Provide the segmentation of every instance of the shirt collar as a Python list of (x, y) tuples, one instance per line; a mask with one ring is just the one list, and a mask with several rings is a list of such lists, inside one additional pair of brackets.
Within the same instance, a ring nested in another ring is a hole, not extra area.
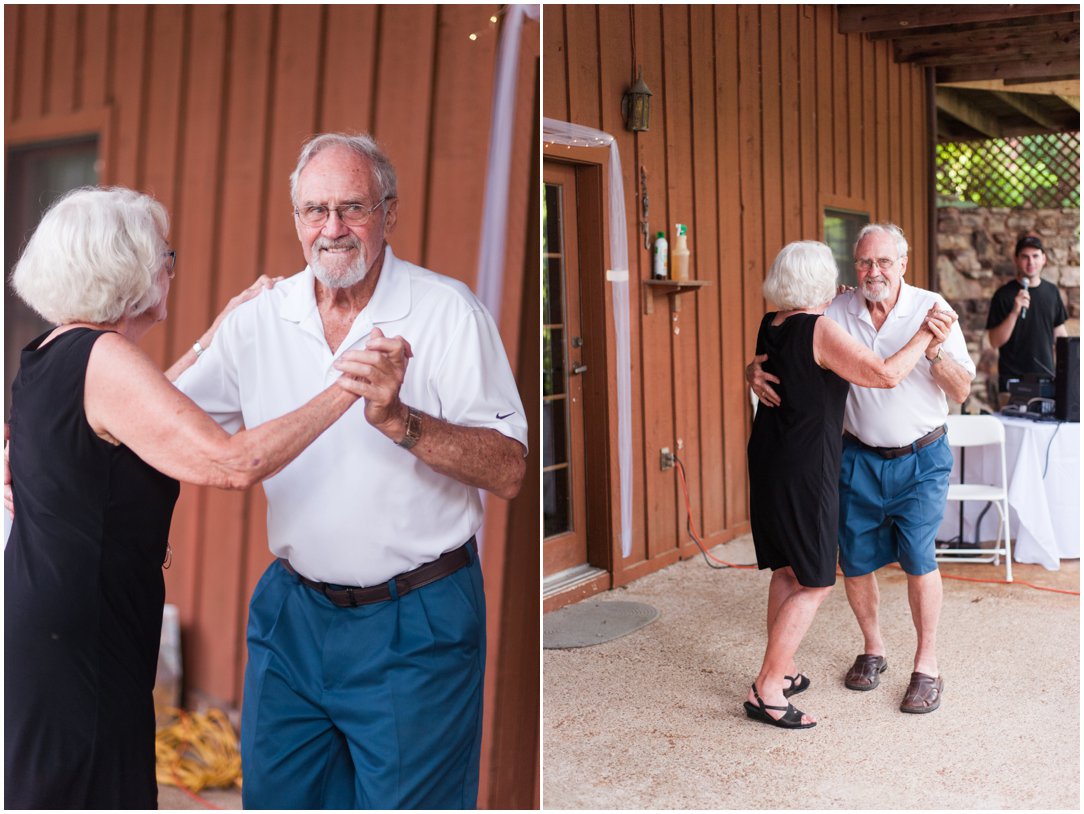
[[(901, 279), (900, 292), (896, 303), (888, 315), (888, 319), (900, 319), (908, 317), (913, 313), (917, 303), (916, 289)], [(860, 292), (856, 289), (853, 293), (849, 306), (850, 313), (872, 325), (872, 321), (866, 301)]]
[[(411, 290), (409, 274), (403, 262), (396, 258), (390, 246), (386, 246), (381, 272), (373, 295), (362, 312), (370, 323), (374, 325), (404, 318), (409, 311)], [(280, 317), (300, 324), (316, 311), (315, 288), (315, 276), (310, 267), (306, 267), (297, 277), (297, 283), (288, 293), (280, 308)]]

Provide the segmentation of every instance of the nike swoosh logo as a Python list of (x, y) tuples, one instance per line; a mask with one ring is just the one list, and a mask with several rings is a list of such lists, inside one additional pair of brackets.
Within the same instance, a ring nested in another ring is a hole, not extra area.
[(502, 420), (507, 418), (515, 414), (515, 412), (514, 411), (504, 415), (500, 415), (498, 412), (495, 417), (499, 420)]

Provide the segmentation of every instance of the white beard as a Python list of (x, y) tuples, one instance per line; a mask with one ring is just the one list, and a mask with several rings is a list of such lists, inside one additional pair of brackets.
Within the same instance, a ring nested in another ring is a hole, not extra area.
[(861, 295), (869, 302), (874, 303), (881, 302), (888, 298), (891, 288), (886, 278), (881, 278), (881, 281), (875, 281), (875, 285), (870, 285), (871, 281), (867, 279), (860, 288)]
[(368, 265), (364, 247), (358, 240), (351, 244), (358, 252), (357, 259), (336, 275), (320, 263), (321, 250), (335, 246), (335, 242), (321, 238), (314, 242), (309, 265), (317, 279), (325, 286), (332, 289), (349, 288), (359, 283), (367, 276)]

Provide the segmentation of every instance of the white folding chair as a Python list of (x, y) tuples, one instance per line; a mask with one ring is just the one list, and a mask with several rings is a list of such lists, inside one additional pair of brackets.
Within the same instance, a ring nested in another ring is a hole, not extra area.
[[(955, 555), (945, 559), (954, 562), (982, 562), (998, 564), (1001, 556), (1005, 558), (1006, 580), (1012, 582), (1012, 564), (1009, 529), (1008, 481), (1005, 454), (1005, 428), (996, 417), (989, 415), (948, 415), (947, 420), (947, 436), (950, 446), (962, 448), (997, 445), (998, 449), (1000, 476), (1000, 485), (973, 483), (964, 483), (964, 473), (961, 465), (960, 483), (949, 484), (947, 500), (960, 502), (973, 501), (992, 503), (997, 509), (1000, 522), (994, 548), (937, 548), (937, 559), (942, 559), (942, 555)], [(961, 544), (963, 531), (961, 527)]]

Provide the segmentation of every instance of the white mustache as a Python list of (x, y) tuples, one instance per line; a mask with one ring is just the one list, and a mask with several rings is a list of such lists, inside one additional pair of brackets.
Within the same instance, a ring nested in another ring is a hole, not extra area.
[(313, 247), (315, 250), (340, 249), (356, 249), (360, 248), (360, 241), (355, 237), (346, 237), (338, 239), (330, 239), (321, 237), (314, 242)]

